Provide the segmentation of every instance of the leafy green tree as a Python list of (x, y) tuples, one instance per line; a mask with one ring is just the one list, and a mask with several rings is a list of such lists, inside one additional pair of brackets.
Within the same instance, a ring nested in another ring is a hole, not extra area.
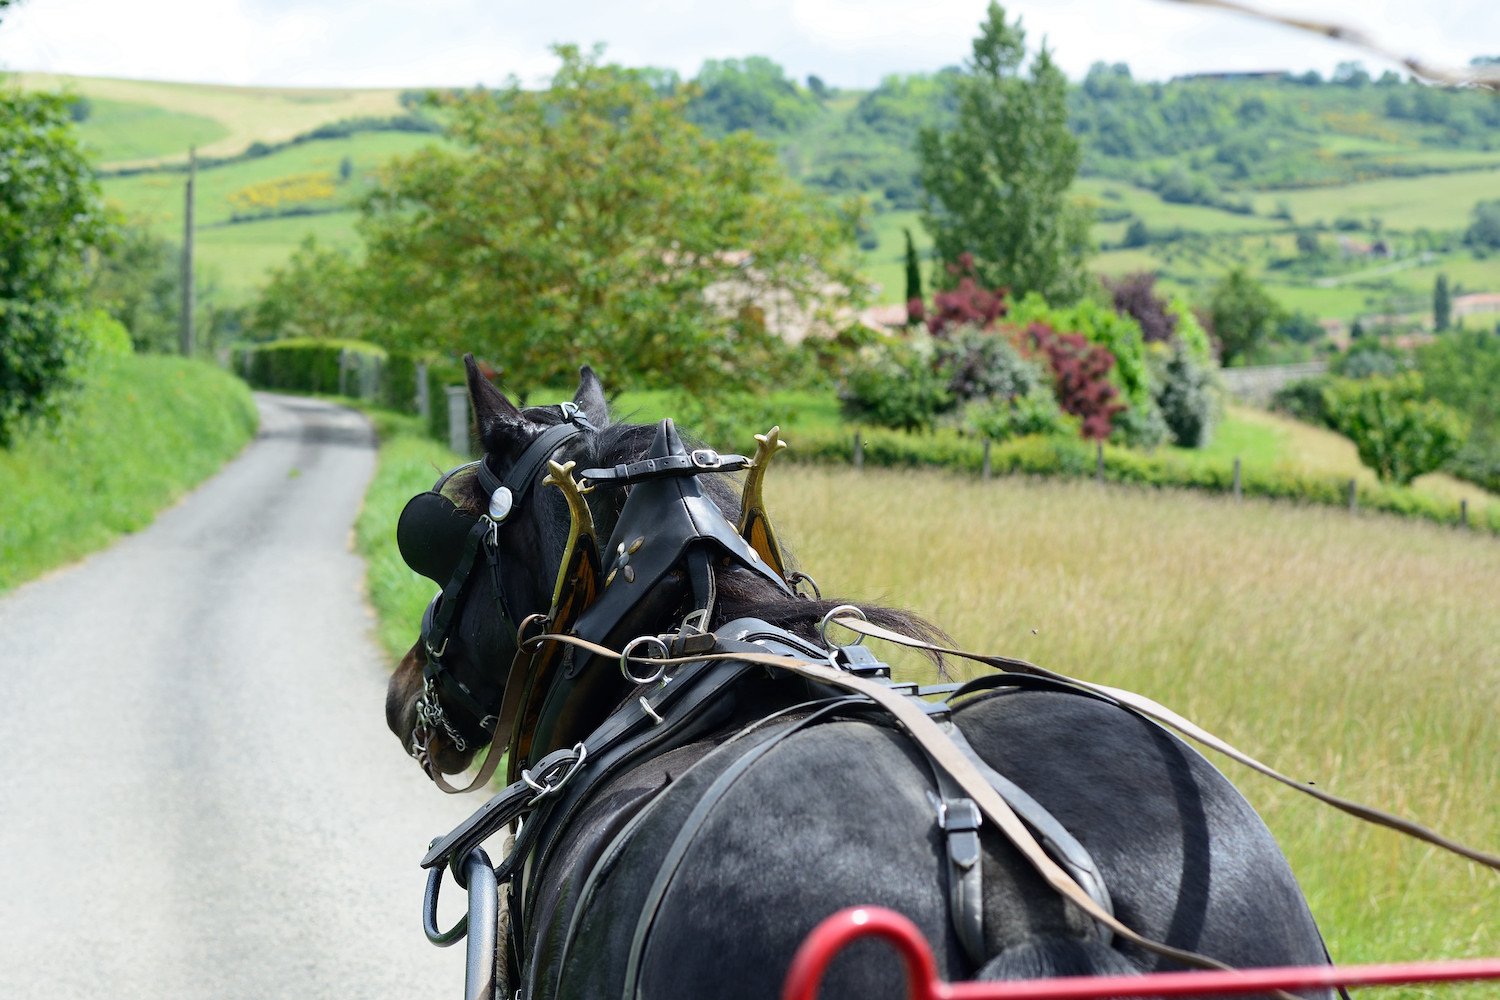
[(957, 104), (956, 121), (950, 130), (924, 129), (918, 135), (920, 175), (924, 191), (922, 222), (933, 236), (938, 259), (954, 263), (965, 253), (973, 254), (979, 282), (987, 287), (1007, 287), (1018, 297), (1034, 291), (1057, 303), (1077, 301), (1087, 286), (1085, 259), (1089, 249), (1088, 214), (1067, 195), (1080, 163), (1079, 143), (1068, 130), (1066, 102), (1067, 81), (1045, 47), (1032, 60), (1028, 75), (1022, 76), (1026, 40), (1019, 23), (1007, 24), (1002, 6), (991, 1), (964, 72), (953, 79)]
[(1471, 429), (1468, 439), (1450, 464), (1452, 471), (1493, 491), (1500, 491), (1500, 393), (1495, 390), (1500, 384), (1500, 332), (1459, 329), (1415, 350), (1415, 361), (1429, 396), (1453, 408), (1468, 419)]
[(158, 236), (144, 225), (118, 223), (112, 229), (91, 270), (87, 294), (89, 304), (105, 311), (128, 331), (134, 350), (145, 353), (175, 353), (180, 345), (181, 275), (180, 248)]
[(0, 88), (0, 447), (8, 447), (27, 420), (56, 417), (62, 395), (74, 382), (73, 370), (85, 343), (80, 316), (87, 254), (102, 241), (105, 230), (104, 215), (93, 174), (77, 143), (66, 97)]
[(300, 337), (319, 339), (358, 339), (368, 327), (369, 322), (355, 266), (348, 252), (319, 245), (314, 237), (308, 236), (285, 265), (273, 269), (252, 310), (248, 332), (256, 339), (267, 340)]
[(1424, 398), (1423, 378), (1416, 371), (1389, 376), (1335, 380), (1323, 391), (1327, 417), (1334, 428), (1355, 442), (1361, 462), (1374, 471), (1381, 480), (1406, 485), (1418, 476), (1437, 469), (1460, 449), (1467, 433), (1466, 423), (1458, 413), (1442, 403)]
[(771, 380), (783, 343), (768, 326), (768, 315), (832, 321), (855, 289), (849, 221), (787, 178), (770, 146), (745, 132), (714, 140), (684, 118), (686, 93), (659, 94), (644, 75), (561, 45), (561, 65), (547, 90), (506, 89), (465, 94), (448, 103), (450, 146), (425, 150), (396, 161), (365, 205), (361, 225), (368, 244), (360, 279), (374, 338), (397, 347), (476, 352), (496, 366), (519, 392), (565, 376), (586, 359), (616, 384), (722, 390)]
[(1282, 310), (1258, 282), (1253, 279), (1244, 268), (1236, 267), (1214, 285), (1210, 293), (1208, 316), (1213, 333), (1219, 344), (1221, 361), (1227, 367), (1233, 360), (1242, 360), (1264, 341), (1280, 318)]
[(710, 132), (724, 134), (740, 130), (783, 131), (797, 127), (819, 110), (818, 98), (786, 76), (780, 65), (763, 56), (752, 56), (745, 59), (707, 60), (695, 80), (700, 91), (688, 107), (688, 118)]
[(1433, 303), (1434, 329), (1439, 332), (1447, 331), (1451, 323), (1451, 310), (1452, 306), (1451, 295), (1447, 279), (1445, 274), (1441, 273), (1436, 276), (1434, 284)]
[(1500, 199), (1476, 202), (1471, 213), (1472, 222), (1465, 234), (1466, 240), (1471, 246), (1482, 249), (1500, 249)]

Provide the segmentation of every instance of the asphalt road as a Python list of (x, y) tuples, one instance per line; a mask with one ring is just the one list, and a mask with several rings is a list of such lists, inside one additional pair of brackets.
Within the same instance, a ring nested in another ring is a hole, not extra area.
[[(260, 436), (222, 472), (140, 534), (0, 599), (0, 998), (461, 998), (463, 947), (439, 951), (420, 934), (421, 858), (428, 842), (482, 802), (482, 797), (445, 797), (427, 782), (384, 726), (385, 656), (376, 648), (361, 587), (363, 564), (350, 548), (351, 526), (375, 462), (371, 432), (358, 415), (312, 400), (260, 396)], [(445, 922), (461, 901), (444, 905)]]

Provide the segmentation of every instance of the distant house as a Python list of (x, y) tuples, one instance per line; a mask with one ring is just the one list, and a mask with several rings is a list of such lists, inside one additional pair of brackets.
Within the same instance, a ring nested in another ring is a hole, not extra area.
[(907, 307), (903, 304), (884, 304), (867, 307), (859, 315), (860, 323), (866, 327), (881, 333), (893, 333), (904, 329), (908, 323)]
[(1340, 236), (1338, 242), (1340, 251), (1346, 258), (1353, 257), (1390, 258), (1391, 254), (1390, 246), (1386, 241), (1379, 239), (1369, 243), (1346, 236)]
[(1452, 301), (1451, 313), (1452, 319), (1456, 321), (1465, 317), (1489, 314), (1500, 313), (1500, 293), (1473, 293), (1455, 297)]

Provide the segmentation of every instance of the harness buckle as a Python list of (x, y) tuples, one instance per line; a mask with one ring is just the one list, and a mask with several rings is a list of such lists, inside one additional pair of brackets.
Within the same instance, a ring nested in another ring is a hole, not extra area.
[(587, 757), (587, 747), (582, 741), (573, 747), (557, 750), (543, 758), (534, 769), (522, 769), (520, 778), (535, 794), (532, 800), (533, 804), (558, 793), (582, 767)]
[(877, 658), (869, 648), (859, 644), (837, 647), (833, 659), (836, 666), (860, 677), (879, 678), (888, 678), (892, 675), (890, 666)]
[(693, 466), (699, 469), (712, 471), (720, 468), (725, 463), (717, 451), (707, 448), (693, 450), (690, 456)]

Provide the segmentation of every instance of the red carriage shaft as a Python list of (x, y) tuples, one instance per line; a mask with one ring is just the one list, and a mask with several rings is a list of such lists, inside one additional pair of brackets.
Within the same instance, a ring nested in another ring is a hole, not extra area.
[(921, 931), (903, 915), (877, 906), (844, 909), (824, 920), (810, 933), (794, 957), (781, 1000), (815, 1000), (823, 974), (834, 956), (851, 941), (864, 936), (877, 936), (895, 946), (906, 967), (908, 1000), (1096, 1000), (1103, 997), (1174, 997), (1231, 996), (1277, 989), (1288, 990), (1322, 987), (1392, 985), (1425, 982), (1500, 980), (1500, 958), (1335, 967), (1329, 966), (1287, 967), (1227, 971), (1175, 972), (1139, 976), (1079, 977), (999, 983), (946, 983), (939, 979), (932, 954)]

